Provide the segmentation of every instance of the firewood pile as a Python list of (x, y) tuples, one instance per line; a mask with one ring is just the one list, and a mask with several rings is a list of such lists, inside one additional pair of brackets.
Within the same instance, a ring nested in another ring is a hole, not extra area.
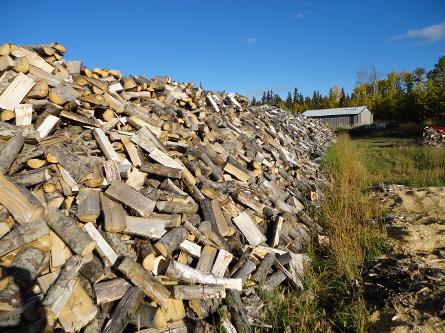
[(423, 131), (422, 138), (422, 144), (424, 145), (441, 147), (445, 147), (445, 130), (441, 128), (435, 128), (427, 126), (426, 126)]
[(321, 156), (333, 137), (332, 132), (316, 121), (269, 106), (249, 107), (247, 99), (241, 95), (206, 91), (189, 83), (178, 83), (167, 77), (122, 76), (117, 70), (84, 67), (80, 61), (64, 61), (64, 45), (54, 43), (45, 45), (21, 46), (7, 44), (0, 46), (0, 203), (0, 329), (13, 328), (28, 332), (39, 332), (44, 328), (72, 332), (120, 332), (124, 330), (147, 332), (185, 332), (192, 329), (206, 331), (211, 325), (204, 319), (215, 313), (219, 314), (218, 324), (231, 332), (250, 332), (252, 325), (267, 325), (260, 320), (261, 301), (257, 288), (272, 290), (283, 282), (302, 289), (301, 277), (307, 257), (303, 251), (312, 233), (321, 229), (305, 212), (323, 197), (318, 186), (325, 181), (318, 168)]

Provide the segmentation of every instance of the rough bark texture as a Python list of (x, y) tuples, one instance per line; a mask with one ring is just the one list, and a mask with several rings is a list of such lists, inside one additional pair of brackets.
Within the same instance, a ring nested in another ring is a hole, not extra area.
[(45, 219), (48, 225), (70, 248), (76, 254), (85, 256), (91, 253), (95, 249), (96, 244), (86, 232), (83, 228), (78, 225), (73, 219), (63, 214), (64, 213), (57, 209), (49, 209)]

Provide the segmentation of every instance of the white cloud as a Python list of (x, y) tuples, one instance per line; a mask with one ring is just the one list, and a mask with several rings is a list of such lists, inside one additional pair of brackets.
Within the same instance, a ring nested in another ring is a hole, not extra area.
[(297, 19), (302, 19), (306, 16), (312, 13), (312, 11), (310, 10), (305, 10), (305, 11), (298, 13), (296, 16)]
[(422, 40), (428, 42), (434, 42), (445, 39), (445, 22), (437, 24), (418, 29), (409, 30), (405, 33), (400, 35), (393, 36), (388, 40), (391, 42), (404, 39), (411, 39)]
[(253, 37), (249, 37), (248, 39), (247, 37), (247, 42), (248, 44), (252, 44), (256, 43), (257, 39)]

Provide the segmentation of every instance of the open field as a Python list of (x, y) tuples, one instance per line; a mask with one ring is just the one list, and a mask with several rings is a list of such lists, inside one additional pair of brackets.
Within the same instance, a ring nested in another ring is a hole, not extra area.
[(414, 187), (433, 186), (440, 186), (445, 184), (445, 149), (430, 147), (417, 146), (413, 139), (389, 138), (368, 138), (366, 139), (356, 139), (352, 140), (354, 145), (358, 151), (363, 162), (370, 175), (369, 180), (373, 183), (383, 182), (390, 184), (401, 184)]

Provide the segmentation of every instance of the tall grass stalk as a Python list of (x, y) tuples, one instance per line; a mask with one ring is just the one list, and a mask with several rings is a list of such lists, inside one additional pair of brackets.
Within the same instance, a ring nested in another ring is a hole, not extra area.
[(307, 269), (304, 281), (305, 290), (301, 292), (285, 288), (279, 292), (265, 293), (263, 296), (266, 301), (266, 321), (275, 327), (269, 331), (278, 332), (366, 332), (366, 312), (359, 281), (361, 268), (365, 261), (381, 254), (387, 245), (381, 229), (376, 222), (381, 214), (379, 206), (365, 193), (370, 182), (370, 178), (359, 154), (348, 137), (342, 136), (337, 139), (337, 143), (330, 148), (325, 158), (323, 168), (331, 180), (330, 185), (325, 190), (325, 199), (318, 212), (318, 223), (322, 225), (329, 240), (322, 245), (315, 239), (307, 250), (312, 259), (312, 265)]

